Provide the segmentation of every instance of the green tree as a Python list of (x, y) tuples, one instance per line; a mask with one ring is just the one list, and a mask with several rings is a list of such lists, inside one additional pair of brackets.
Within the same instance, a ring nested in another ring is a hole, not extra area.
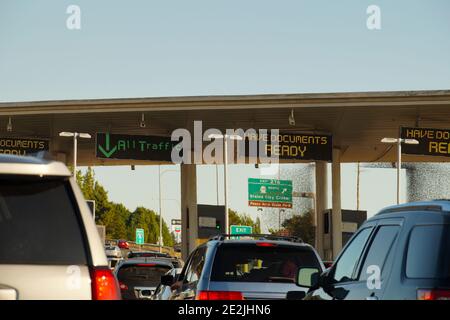
[[(76, 175), (76, 179), (85, 198), (91, 200), (95, 200), (96, 206), (96, 224), (105, 225), (107, 238), (114, 239), (126, 239), (134, 241), (136, 228), (140, 228), (144, 229), (146, 243), (157, 243), (159, 236), (159, 216), (152, 210), (142, 207), (136, 208), (134, 212), (131, 212), (122, 204), (109, 201), (107, 191), (95, 178), (94, 171), (89, 167), (83, 175), (79, 170)], [(163, 219), (162, 224), (163, 241), (165, 245), (170, 246), (174, 245), (174, 235), (170, 231)]]
[(111, 217), (112, 203), (109, 201), (107, 193), (103, 186), (100, 185), (95, 179), (95, 175), (93, 170), (89, 167), (84, 175), (81, 174), (81, 171), (78, 171), (76, 176), (78, 184), (86, 200), (95, 200), (96, 223), (105, 225), (105, 219), (107, 214), (109, 214), (108, 219), (112, 218)]
[(253, 229), (253, 233), (257, 234), (261, 233), (261, 223), (259, 217), (258, 217), (255, 222), (250, 216), (250, 215), (244, 213), (240, 214), (234, 210), (230, 209), (229, 210), (229, 225), (238, 225), (251, 226)]
[[(162, 230), (163, 242), (165, 246), (173, 246), (175, 242), (174, 243), (174, 238), (166, 224), (166, 223), (163, 218), (162, 223)], [(158, 227), (158, 234), (159, 232), (159, 216), (157, 217)]]
[(301, 238), (305, 242), (314, 245), (315, 239), (315, 229), (313, 221), (314, 214), (313, 211), (307, 211), (305, 214), (295, 215), (291, 218), (287, 219), (283, 222), (282, 226), (289, 231), (292, 236), (296, 236)]
[[(140, 228), (144, 229), (145, 237), (145, 241), (148, 243), (158, 243), (159, 235), (159, 216), (152, 210), (147, 209), (143, 207), (139, 207), (130, 215), (129, 230), (129, 237), (134, 240), (135, 230), (136, 228)], [(164, 245), (168, 246), (172, 246), (174, 243), (173, 238), (166, 223), (163, 218), (162, 225), (162, 233), (163, 241)]]
[(112, 204), (112, 208), (105, 215), (103, 220), (106, 227), (106, 233), (108, 238), (115, 239), (128, 239), (127, 220), (130, 213), (127, 208), (126, 208), (121, 204)]
[(91, 167), (88, 167), (85, 174), (84, 175), (80, 172), (82, 171), (77, 171), (76, 178), (81, 190), (83, 194), (86, 199), (93, 200), (94, 198), (95, 177), (94, 172)]
[(129, 237), (134, 240), (136, 228), (140, 228), (144, 230), (145, 240), (146, 243), (157, 243), (158, 235), (159, 231), (156, 222), (156, 216), (153, 211), (150, 210), (143, 207), (138, 207), (131, 215), (129, 225)]

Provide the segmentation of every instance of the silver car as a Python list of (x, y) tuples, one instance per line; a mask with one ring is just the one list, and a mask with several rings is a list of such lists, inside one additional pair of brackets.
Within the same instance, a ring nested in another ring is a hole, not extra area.
[(304, 276), (318, 275), (324, 271), (324, 266), (319, 256), (313, 247), (294, 237), (282, 237), (270, 235), (248, 235), (244, 238), (238, 239), (233, 236), (223, 235), (211, 239), (194, 250), (189, 257), (180, 275), (175, 279), (168, 276), (161, 279), (161, 284), (172, 287), (171, 300), (221, 300), (288, 299), (304, 296), (308, 288), (301, 288), (296, 285), (299, 270), (303, 270)]
[(141, 299), (145, 300), (151, 299), (157, 287), (160, 283), (161, 277), (170, 270), (174, 268), (173, 264), (167, 260), (162, 260), (159, 258), (133, 258), (119, 263), (116, 267), (115, 270), (116, 275), (119, 282), (121, 292), (123, 300), (137, 300)]
[(105, 249), (106, 256), (109, 258), (122, 258), (122, 253), (119, 247), (117, 246), (106, 246)]
[(77, 184), (65, 164), (35, 158), (0, 155), (0, 299), (120, 299), (120, 292), (117, 281), (109, 268), (104, 249), (90, 211)]

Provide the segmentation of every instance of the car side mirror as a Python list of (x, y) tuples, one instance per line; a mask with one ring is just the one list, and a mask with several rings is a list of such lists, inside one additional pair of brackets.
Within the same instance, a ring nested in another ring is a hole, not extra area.
[(318, 287), (319, 287), (320, 277), (320, 271), (318, 268), (308, 267), (303, 267), (299, 268), (297, 273), (296, 282), (297, 286), (298, 286), (310, 289), (314, 289)]
[(174, 283), (174, 277), (171, 275), (165, 275), (161, 276), (161, 284), (165, 286), (172, 286)]
[(288, 291), (286, 297), (287, 300), (301, 300), (305, 298), (306, 297), (306, 293), (303, 291)]
[(331, 276), (333, 268), (328, 268), (319, 276), (318, 283), (319, 286), (326, 289), (327, 288), (332, 284), (332, 276)]

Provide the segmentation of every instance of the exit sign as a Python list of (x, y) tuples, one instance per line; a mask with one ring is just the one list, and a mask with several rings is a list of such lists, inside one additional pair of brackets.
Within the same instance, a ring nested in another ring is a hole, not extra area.
[(253, 228), (250, 226), (235, 225), (231, 225), (230, 228), (230, 234), (233, 235), (251, 234), (252, 234)]

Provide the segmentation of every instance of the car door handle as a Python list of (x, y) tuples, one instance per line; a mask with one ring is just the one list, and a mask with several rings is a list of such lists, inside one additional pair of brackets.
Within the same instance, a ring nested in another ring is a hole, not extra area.
[(13, 288), (1, 285), (0, 286), (0, 300), (17, 300), (18, 296), (17, 292), (18, 291)]

